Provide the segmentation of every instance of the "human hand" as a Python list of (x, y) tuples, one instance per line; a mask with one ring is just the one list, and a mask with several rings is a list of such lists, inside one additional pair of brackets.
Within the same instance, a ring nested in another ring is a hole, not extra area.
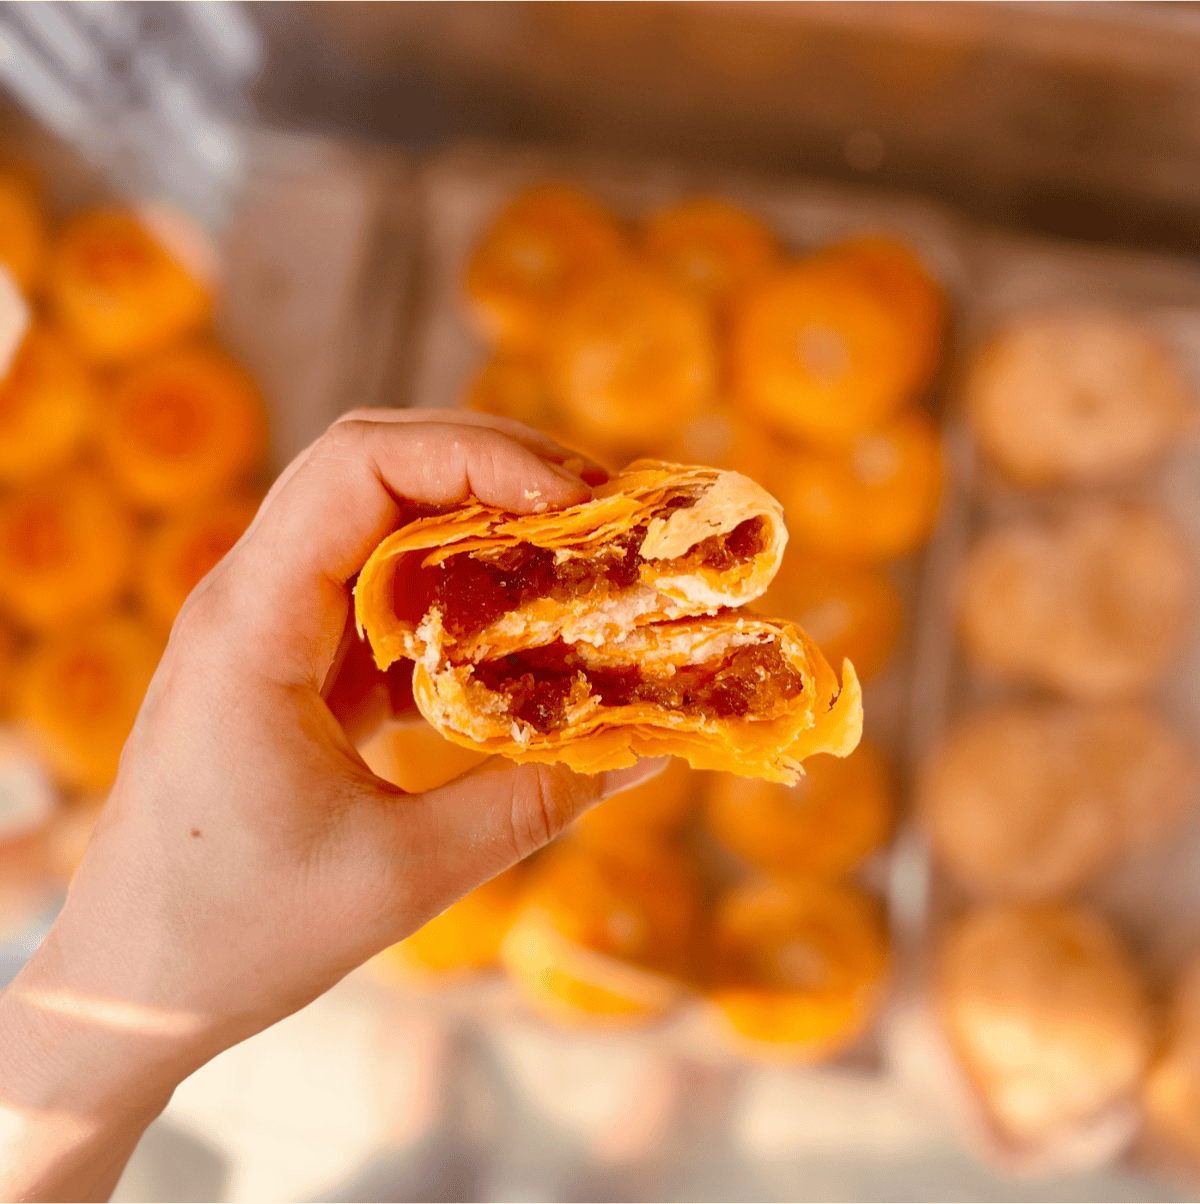
[(432, 411), (363, 411), (338, 422), (280, 476), (244, 537), (185, 603), (123, 755), (118, 779), (51, 935), (0, 1000), (0, 1123), (0, 1188), (20, 1198), (106, 1196), (145, 1124), (165, 1105), (175, 1084), (210, 1057), (305, 1005), (370, 956), (412, 932), (458, 897), (545, 843), (590, 804), (659, 771), (657, 761), (589, 779), (558, 766), (515, 766), (496, 758), (426, 795), (407, 795), (370, 774), (324, 697), (347, 628), (352, 580), (378, 542), (401, 522), (407, 505), (448, 506), (470, 495), (517, 513), (581, 502), (604, 474), (557, 446), (521, 425), (473, 414)]

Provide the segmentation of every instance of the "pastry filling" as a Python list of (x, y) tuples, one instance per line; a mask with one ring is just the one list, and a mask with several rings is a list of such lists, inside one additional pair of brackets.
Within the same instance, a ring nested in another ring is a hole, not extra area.
[(509, 714), (544, 735), (564, 727), (569, 709), (593, 696), (605, 707), (619, 707), (639, 703), (655, 705), (669, 711), (715, 719), (741, 718), (758, 719), (774, 717), (778, 707), (803, 692), (803, 679), (783, 655), (777, 642), (740, 647), (719, 658), (700, 664), (679, 666), (671, 676), (651, 676), (638, 663), (620, 667), (587, 665), (569, 644), (558, 643), (527, 650), (475, 666), (474, 679), (492, 692), (507, 698)]
[[(588, 554), (560, 557), (555, 550), (524, 544), (485, 554), (467, 553), (453, 556), (423, 573), (430, 586), (424, 611), (435, 606), (440, 610), (445, 631), (458, 642), (472, 639), (502, 616), (542, 597), (561, 601), (625, 591), (638, 583), (644, 559), (639, 552), (649, 527), (646, 522)], [(719, 572), (749, 562), (765, 548), (764, 519), (758, 517), (746, 520), (727, 533), (711, 536), (689, 549), (685, 556), (666, 563), (684, 572), (705, 567)]]

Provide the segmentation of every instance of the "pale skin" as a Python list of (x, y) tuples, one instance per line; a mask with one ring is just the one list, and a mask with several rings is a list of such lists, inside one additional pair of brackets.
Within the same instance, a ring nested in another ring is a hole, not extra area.
[(188, 599), (122, 755), (120, 773), (61, 913), (45, 943), (0, 998), (0, 1197), (21, 1200), (106, 1200), (145, 1127), (163, 1110), (179, 1082), (213, 1056), (308, 1004), (369, 957), (409, 934), (463, 894), (546, 843), (591, 804), (662, 770), (657, 760), (590, 778), (557, 766), (515, 766), (496, 758), (426, 795), (407, 795), (370, 774), (325, 699), (346, 639), (352, 580), (378, 542), (404, 519), (406, 504), (448, 506), (470, 495), (520, 514), (584, 501), (604, 472), (521, 425), (462, 412), (360, 411), (336, 423), (281, 474), (244, 538)]

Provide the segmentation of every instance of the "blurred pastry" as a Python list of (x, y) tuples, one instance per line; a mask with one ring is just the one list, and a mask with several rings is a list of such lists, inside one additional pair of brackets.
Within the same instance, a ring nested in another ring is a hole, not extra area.
[(734, 310), (730, 351), (734, 392), (750, 411), (785, 435), (819, 446), (843, 449), (915, 400), (930, 378), (937, 356), (940, 321), (930, 321), (938, 294), (916, 262), (904, 249), (885, 240), (864, 240), (797, 261), (763, 281), (740, 298)]
[(253, 498), (233, 498), (195, 511), (167, 518), (148, 534), (142, 553), (138, 577), (139, 593), (147, 615), (168, 631), (185, 599), (208, 573), (233, 547), (254, 518), (258, 504)]
[(75, 352), (62, 338), (41, 325), (35, 325), (25, 337), (8, 374), (0, 382), (0, 484), (14, 484), (34, 477), (69, 460), (92, 431), (96, 418), (97, 402), (93, 380)]
[(1172, 994), (1166, 1041), (1146, 1081), (1143, 1093), (1143, 1104), (1148, 1130), (1152, 1136), (1200, 1166), (1200, 959), (1194, 958), (1179, 977)]
[(45, 265), (48, 238), (45, 218), (35, 190), (14, 172), (0, 172), (0, 264), (8, 269), (22, 290), (28, 294), (40, 284)]
[(810, 1062), (828, 1058), (861, 1036), (879, 1009), (888, 961), (888, 941), (882, 909), (876, 900), (850, 884), (820, 879), (793, 878), (750, 882), (727, 893), (716, 905), (709, 953), (711, 973), (708, 995), (725, 1036), (736, 1050), (764, 1060)]
[(471, 769), (486, 758), (486, 753), (461, 747), (448, 740), (422, 718), (403, 720), (386, 720), (366, 739), (358, 745), (358, 752), (373, 773), (408, 793), (419, 794), (443, 785)]
[(694, 811), (702, 775), (690, 768), (685, 760), (673, 758), (661, 774), (645, 784), (623, 792), (597, 805), (574, 822), (570, 829), (572, 839), (588, 846), (618, 853), (646, 842), (665, 842), (674, 838)]
[(939, 945), (935, 976), (936, 1003), (951, 1044), (1000, 1131), (1018, 1144), (1046, 1138), (1092, 1118), (1112, 1104), (1124, 1102), (1136, 1091), (1152, 1052), (1153, 1033), (1147, 996), (1137, 970), (1118, 937), (1100, 917), (1086, 908), (1062, 905), (991, 906), (974, 910), (951, 927)]
[(116, 776), (121, 749), (130, 732), (163, 648), (162, 642), (129, 618), (115, 618), (76, 626), (39, 644), (29, 656), (18, 681), (16, 715), (53, 772), (67, 786), (104, 790)]
[(59, 793), (29, 744), (13, 725), (3, 724), (0, 728), (0, 847), (36, 832), (43, 833), (60, 808)]
[(722, 314), (731, 299), (768, 274), (780, 260), (776, 238), (761, 221), (726, 201), (715, 197), (694, 197), (657, 212), (645, 220), (640, 231), (640, 248), (645, 259), (682, 288), (699, 298), (715, 316)]
[(885, 758), (874, 746), (863, 742), (848, 758), (840, 759), (827, 755), (811, 757), (805, 763), (805, 775), (792, 787), (726, 774), (713, 775), (706, 793), (704, 813), (708, 828), (730, 849), (768, 872), (841, 876), (888, 841), (895, 818), (895, 804), (891, 774)]
[(788, 550), (768, 591), (751, 605), (756, 612), (788, 618), (800, 624), (817, 643), (831, 664), (840, 664), (844, 658), (851, 660), (861, 680), (866, 681), (883, 667), (894, 649), (901, 627), (901, 606), (898, 594), (885, 570), (877, 566), (851, 563), (818, 554)]
[(924, 776), (920, 812), (940, 862), (963, 886), (980, 895), (1030, 900), (1064, 895), (1078, 888), (1121, 854), (1163, 836), (1195, 803), (1196, 760), (1184, 744), (1148, 710), (1131, 704), (1092, 708), (1061, 704), (1001, 706), (973, 716), (954, 728)]
[(635, 451), (643, 444), (660, 440), (707, 410), (717, 394), (717, 356), (710, 320), (702, 303), (651, 268), (630, 262), (615, 263), (580, 288), (561, 310), (548, 350), (552, 384), (568, 418), (587, 440)]
[(7, 719), (11, 713), (18, 660), (18, 641), (15, 631), (5, 622), (0, 619), (0, 719)]
[(474, 382), (466, 397), (466, 408), (489, 415), (512, 419), (538, 430), (566, 447), (590, 451), (581, 447), (584, 441), (567, 420), (554, 395), (543, 358), (528, 352), (499, 352), (484, 368)]
[(40, 631), (76, 622), (109, 608), (129, 583), (133, 567), (134, 533), (131, 519), (102, 478), (86, 468), (79, 468), (28, 484), (0, 500), (0, 608), (21, 625)]
[(370, 964), (377, 973), (402, 985), (433, 985), (460, 978), (496, 965), (499, 947), (514, 917), (525, 867), (520, 863), (469, 893), (407, 938), (378, 954)]
[(528, 349), (546, 344), (548, 328), (577, 291), (605, 266), (628, 252), (625, 236), (614, 218), (583, 193), (566, 185), (546, 185), (529, 190), (513, 201), (498, 217), (472, 255), (464, 287), (469, 312), (483, 336), (504, 347)]
[(1188, 411), (1188, 397), (1179, 373), (1151, 331), (1120, 315), (1100, 313), (1039, 314), (1013, 324), (986, 344), (973, 361), (967, 386), (968, 409), (981, 447), (1015, 480), (1028, 486), (1105, 481), (1141, 470), (1164, 452), (1181, 428)]
[(46, 857), (50, 873), (61, 886), (68, 886), (78, 869), (107, 798), (104, 794), (92, 794), (71, 802), (57, 811), (49, 824), (45, 835)]
[(56, 241), (50, 255), (48, 286), (53, 311), (80, 350), (90, 359), (110, 366), (147, 354), (200, 329), (208, 321), (210, 302), (206, 293), (130, 213), (114, 210), (82, 212), (70, 220)]
[(994, 531), (977, 545), (964, 564), (959, 597), (959, 623), (968, 652), (982, 665), (1004, 677), (1046, 685), (1082, 699), (1101, 700), (1131, 695), (1146, 689), (1163, 674), (1177, 648), (1189, 610), (1193, 577), (1189, 556), (1179, 536), (1162, 516), (1149, 509), (1096, 506), (1078, 509), (1056, 521), (1022, 521)]
[(683, 978), (689, 970), (699, 912), (697, 884), (684, 860), (665, 849), (650, 846), (632, 847), (619, 857), (604, 856), (572, 842), (560, 842), (542, 854), (533, 866), (514, 921), (501, 946), (501, 961), (533, 1010), (550, 1019), (575, 1025), (617, 1027), (640, 1023), (662, 1014), (677, 1002)]
[(114, 383), (99, 434), (102, 456), (122, 491), (134, 505), (151, 510), (183, 509), (208, 501), (245, 479), (259, 463), (265, 450), (265, 418), (258, 392), (245, 372), (218, 348), (198, 342), (163, 353), (129, 370)]
[(942, 486), (942, 460), (937, 428), (921, 411), (914, 411), (895, 417), (841, 450), (824, 452), (777, 445), (762, 483), (782, 501), (795, 549), (810, 549), (835, 558), (857, 561), (882, 560), (902, 556), (916, 549), (927, 539), (936, 521)]

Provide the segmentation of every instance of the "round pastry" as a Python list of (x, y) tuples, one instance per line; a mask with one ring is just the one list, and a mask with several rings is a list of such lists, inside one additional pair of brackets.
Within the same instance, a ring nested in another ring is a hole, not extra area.
[(1030, 900), (1064, 895), (1078, 888), (1122, 853), (1163, 835), (1194, 804), (1196, 761), (1184, 744), (1146, 709), (1130, 705), (1089, 708), (1058, 704), (999, 707), (974, 716), (955, 728), (925, 774), (920, 812), (940, 862), (967, 889), (985, 896)]
[(714, 775), (706, 794), (704, 815), (709, 828), (728, 848), (770, 873), (834, 876), (845, 874), (866, 856), (887, 843), (895, 818), (895, 803), (890, 768), (876, 747), (864, 742), (845, 760), (822, 754), (808, 759), (800, 782), (792, 787), (726, 774)]
[(43, 326), (34, 326), (24, 339), (9, 374), (0, 381), (0, 485), (26, 481), (69, 460), (89, 434), (95, 422), (97, 405), (93, 380), (76, 354), (62, 339)]
[(576, 820), (569, 830), (573, 839), (588, 846), (618, 854), (632, 846), (645, 842), (666, 842), (675, 837), (694, 811), (700, 775), (679, 758), (672, 758), (664, 772), (643, 785), (621, 793), (601, 803)]
[(1083, 699), (1102, 700), (1131, 695), (1149, 687), (1162, 675), (1178, 645), (1189, 612), (1192, 569), (1185, 547), (1168, 522), (1151, 509), (1096, 506), (1078, 509), (1058, 522), (1022, 521), (1000, 529), (983, 539), (964, 564), (959, 599), (959, 623), (968, 652), (981, 664), (1004, 677), (1045, 685)]
[(550, 326), (579, 289), (608, 263), (628, 253), (625, 237), (616, 221), (582, 192), (564, 185), (548, 185), (528, 190), (501, 213), (474, 252), (467, 270), (465, 286), (468, 309), (483, 336), (505, 347), (528, 348), (545, 344)]
[(585, 438), (632, 448), (664, 438), (706, 410), (716, 396), (717, 358), (710, 321), (702, 303), (653, 270), (631, 262), (619, 262), (584, 284), (562, 309), (549, 350), (551, 379), (557, 396), (569, 418)]
[(446, 784), (471, 769), (485, 759), (486, 753), (464, 748), (448, 740), (422, 718), (410, 720), (386, 720), (368, 738), (358, 745), (358, 752), (373, 773), (408, 793), (419, 794)]
[(640, 245), (643, 256), (665, 275), (706, 304), (714, 314), (721, 313), (732, 298), (767, 275), (779, 261), (779, 248), (773, 235), (762, 222), (724, 200), (713, 197), (696, 197), (664, 209), (645, 220), (640, 231)]
[(7, 623), (0, 621), (0, 719), (7, 719), (11, 713), (18, 662), (18, 642), (16, 634)]
[(78, 214), (66, 226), (53, 247), (49, 265), (49, 292), (53, 309), (79, 349), (91, 360), (113, 366), (146, 354), (201, 328), (209, 318), (209, 298), (205, 292), (131, 214), (118, 211), (94, 211)]
[(676, 1002), (690, 964), (699, 913), (697, 883), (683, 860), (666, 849), (647, 845), (629, 848), (620, 856), (607, 856), (573, 842), (562, 842), (549, 849), (533, 864), (515, 919), (501, 945), (500, 957), (515, 984), (536, 1011), (554, 1021), (620, 1028), (661, 1015)]
[(18, 680), (16, 714), (48, 765), (66, 786), (105, 790), (116, 777), (121, 749), (131, 730), (162, 651), (162, 643), (131, 619), (119, 618), (73, 627), (34, 648)]
[(935, 983), (938, 1006), (950, 1042), (999, 1129), (1015, 1142), (1037, 1141), (1089, 1119), (1114, 1103), (1125, 1101), (1137, 1088), (1151, 1055), (1153, 1036), (1147, 997), (1136, 968), (1115, 933), (1099, 916), (1082, 907), (1045, 905), (991, 906), (970, 912), (944, 935), (938, 953)]
[(0, 500), (0, 607), (24, 627), (43, 630), (71, 624), (110, 607), (129, 582), (134, 554), (134, 530), (129, 516), (103, 480), (87, 469), (76, 469), (66, 474), (34, 482)]
[(1147, 1078), (1143, 1093), (1143, 1104), (1148, 1128), (1152, 1136), (1200, 1165), (1200, 959), (1193, 959), (1180, 976), (1172, 994), (1167, 1040)]
[(47, 235), (45, 219), (34, 190), (14, 174), (3, 171), (0, 175), (0, 263), (8, 269), (22, 290), (28, 294), (40, 283), (46, 259)]
[(1033, 315), (1001, 332), (982, 348), (972, 364), (967, 387), (968, 409), (981, 447), (1015, 480), (1027, 486), (1093, 483), (1127, 475), (1145, 467), (1165, 451), (1180, 429), (1188, 410), (1187, 392), (1169, 356), (1149, 330), (1119, 315), (1099, 313)]
[(777, 447), (764, 483), (783, 503), (788, 525), (797, 547), (810, 549), (837, 558), (858, 561), (882, 560), (905, 555), (923, 544), (935, 524), (941, 494), (942, 462), (937, 429), (921, 411), (907, 412), (855, 440), (846, 450), (824, 452)]
[(518, 864), (469, 893), (407, 938), (378, 954), (369, 964), (382, 976), (405, 985), (417, 983), (438, 983), (467, 976), (492, 967), (496, 964), (500, 945), (512, 921), (520, 893), (525, 866)]
[(101, 452), (119, 486), (133, 504), (151, 510), (182, 509), (208, 501), (250, 474), (263, 457), (266, 425), (261, 402), (252, 381), (228, 356), (211, 346), (195, 344), (164, 353), (130, 370), (114, 384), (100, 433)]
[(850, 563), (822, 555), (797, 551), (786, 552), (779, 570), (767, 592), (752, 605), (756, 612), (784, 617), (799, 623), (817, 643), (832, 665), (849, 658), (861, 680), (866, 681), (883, 667), (894, 649), (901, 627), (901, 601), (885, 570), (876, 566)]
[(941, 319), (931, 323), (930, 310), (940, 306), (935, 289), (906, 250), (883, 240), (864, 240), (792, 263), (740, 297), (734, 311), (730, 351), (735, 393), (752, 413), (785, 435), (819, 446), (842, 449), (913, 401), (929, 380), (937, 353)]
[(466, 398), (466, 407), (471, 410), (518, 421), (540, 431), (566, 447), (579, 447), (583, 441), (568, 421), (554, 395), (543, 358), (527, 352), (500, 352), (488, 363), (474, 382)]
[(711, 978), (707, 993), (730, 1043), (741, 1052), (773, 1061), (810, 1062), (830, 1057), (861, 1035), (879, 1009), (888, 959), (888, 942), (883, 912), (877, 901), (849, 883), (799, 878), (750, 882), (729, 892), (717, 903), (710, 940)]
[(148, 616), (169, 631), (186, 598), (199, 583), (233, 547), (254, 518), (258, 503), (250, 498), (235, 498), (192, 512), (167, 518), (150, 533), (143, 548), (138, 585), (143, 605)]

